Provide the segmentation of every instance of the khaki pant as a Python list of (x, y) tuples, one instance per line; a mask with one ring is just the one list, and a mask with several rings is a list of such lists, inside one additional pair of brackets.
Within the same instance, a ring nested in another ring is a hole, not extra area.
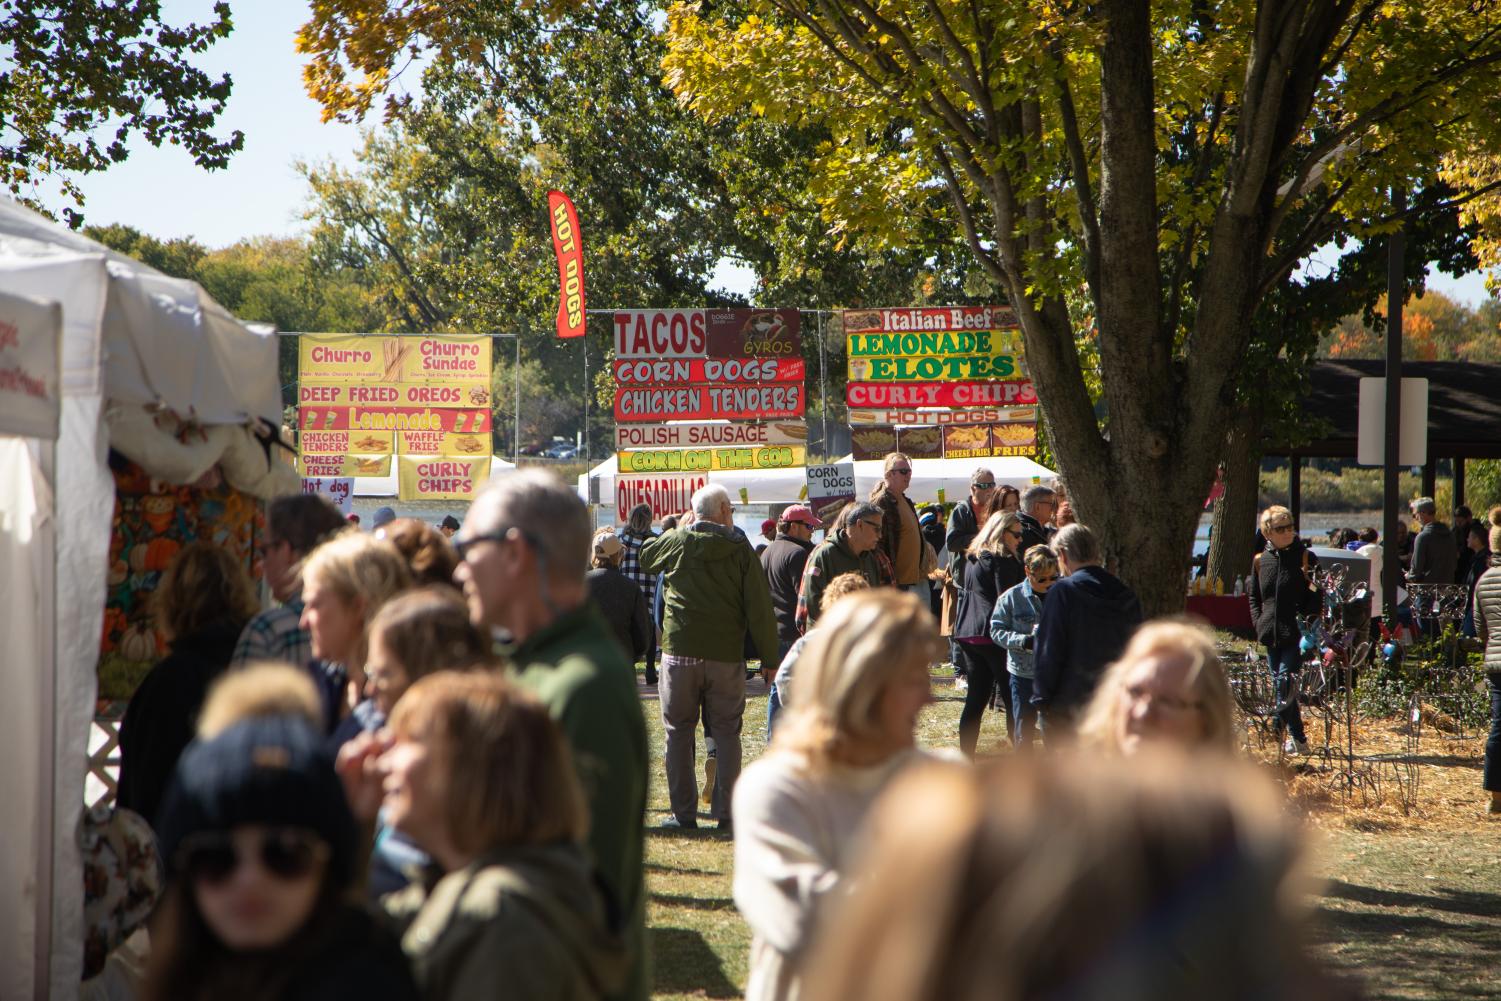
[(711, 817), (721, 821), (730, 819), (731, 792), (741, 769), (741, 734), (746, 687), (744, 662), (723, 662), (664, 654), (660, 673), (659, 698), (666, 737), (665, 763), (672, 814), (683, 824), (695, 820), (697, 808), (696, 735), (701, 705), (717, 748), (717, 775), (711, 801)]

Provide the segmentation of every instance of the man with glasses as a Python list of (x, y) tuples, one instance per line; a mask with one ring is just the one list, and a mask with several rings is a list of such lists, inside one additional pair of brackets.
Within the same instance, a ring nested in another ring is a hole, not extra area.
[(879, 564), (874, 552), (880, 538), (882, 515), (875, 503), (855, 502), (845, 508), (836, 522), (836, 527), (809, 556), (802, 577), (797, 618), (804, 632), (813, 627), (822, 612), (824, 590), (831, 581), (845, 573), (859, 573), (873, 588), (881, 583)]
[(302, 612), (300, 566), (302, 559), (328, 537), (344, 529), (347, 524), (338, 510), (324, 498), (314, 494), (298, 494), (274, 499), (268, 507), (266, 539), (261, 548), (261, 564), (265, 582), (278, 605), (255, 615), (242, 631), (230, 662), (231, 670), (256, 661), (277, 661), (305, 667), (313, 660), (310, 632), (299, 625)]
[(929, 597), (928, 585), (923, 569), (923, 539), (920, 522), (914, 504), (906, 495), (914, 471), (910, 460), (904, 453), (894, 452), (887, 455), (884, 464), (883, 482), (876, 487), (870, 498), (883, 514), (882, 533), (879, 545), (890, 564), (894, 577), (893, 583), (901, 589), (910, 591), (926, 601)]
[(1022, 524), (1022, 537), (1020, 552), (1025, 553), (1035, 545), (1045, 545), (1049, 543), (1051, 536), (1046, 526), (1054, 514), (1057, 504), (1057, 499), (1054, 489), (1038, 484), (1030, 487), (1022, 494), (1019, 513)]
[(693, 495), (693, 525), (669, 532), (643, 546), (639, 563), (646, 573), (662, 573), (665, 592), (659, 698), (666, 737), (665, 762), (672, 815), (662, 826), (672, 828), (697, 828), (698, 787), (695, 774), (696, 734), (701, 707), (715, 742), (717, 766), (711, 797), (711, 814), (722, 831), (732, 830), (731, 797), (741, 764), (741, 735), (746, 689), (744, 642), (748, 631), (764, 669), (774, 671), (778, 662), (777, 627), (766, 577), (749, 541), (734, 528), (732, 503), (723, 485), (710, 483)]
[(590, 821), (588, 844), (600, 880), (618, 909), (615, 931), (623, 937), (632, 961), (625, 986), (612, 998), (648, 998), (643, 857), (648, 758), (646, 733), (633, 670), (608, 624), (587, 600), (586, 574), (592, 551), (592, 531), (587, 511), (575, 491), (545, 471), (532, 469), (494, 478), (470, 509), (454, 542), (461, 559), (454, 578), (464, 591), (473, 624), (503, 638), (498, 646), (518, 683), (538, 698), (564, 731), (586, 796)]

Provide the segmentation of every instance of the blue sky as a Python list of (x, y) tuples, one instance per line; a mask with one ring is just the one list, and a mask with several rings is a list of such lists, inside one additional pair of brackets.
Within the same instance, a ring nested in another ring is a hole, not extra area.
[[(294, 49), (295, 32), (309, 15), (304, 0), (232, 0), (234, 32), (194, 61), (213, 77), (228, 71), (234, 80), (233, 92), (221, 121), (222, 134), (238, 128), (245, 133), (245, 146), (225, 170), (208, 172), (197, 167), (187, 153), (171, 146), (158, 149), (138, 138), (132, 145), (130, 159), (102, 173), (80, 178), (87, 223), (124, 223), (161, 238), (190, 236), (213, 248), (255, 235), (287, 235), (301, 231), (308, 189), (293, 167), (297, 160), (351, 162), (361, 140), (358, 127), (320, 122), (320, 108), (303, 91), (301, 79), (302, 58)], [(1475, 273), (1456, 280), (1430, 271), (1429, 285), (1473, 306), (1486, 296), (1481, 275)], [(212, 0), (163, 0), (162, 9), (166, 23), (203, 22), (211, 16)], [(717, 283), (733, 292), (748, 293), (754, 275), (749, 269), (724, 261), (716, 272)], [(57, 196), (48, 202), (56, 209), (66, 204)]]

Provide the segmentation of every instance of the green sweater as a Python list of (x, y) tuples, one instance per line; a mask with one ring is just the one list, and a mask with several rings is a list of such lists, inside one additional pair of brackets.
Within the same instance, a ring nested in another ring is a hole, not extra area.
[(638, 558), (643, 572), (663, 574), (665, 587), (662, 649), (666, 654), (727, 662), (743, 661), (748, 631), (764, 666), (771, 668), (779, 663), (776, 624), (769, 588), (761, 563), (748, 542), (732, 534), (731, 530), (715, 523), (697, 522), (688, 528), (671, 530), (644, 545)]
[(588, 605), (566, 612), (507, 654), (516, 680), (543, 702), (566, 735), (587, 800), (591, 823), (587, 844), (602, 881), (619, 907), (619, 922), (632, 965), (624, 989), (613, 998), (645, 1001), (650, 995), (650, 968), (645, 930), (644, 851), (644, 818), (647, 794), (648, 744), (635, 676), (607, 623)]

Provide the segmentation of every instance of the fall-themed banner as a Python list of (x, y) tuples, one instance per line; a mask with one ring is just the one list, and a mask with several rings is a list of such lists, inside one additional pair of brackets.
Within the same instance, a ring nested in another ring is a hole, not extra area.
[(460, 458), (451, 456), (429, 457), (403, 455), (398, 458), (399, 499), (404, 501), (437, 499), (460, 500), (474, 498), (489, 478), (492, 456), (486, 455), (469, 458)]
[(583, 254), (580, 228), (576, 210), (570, 199), (561, 191), (549, 190), (548, 195), (549, 220), (559, 275), (560, 295), (559, 307), (556, 319), (556, 330), (558, 338), (573, 338), (585, 334), (585, 300)]

